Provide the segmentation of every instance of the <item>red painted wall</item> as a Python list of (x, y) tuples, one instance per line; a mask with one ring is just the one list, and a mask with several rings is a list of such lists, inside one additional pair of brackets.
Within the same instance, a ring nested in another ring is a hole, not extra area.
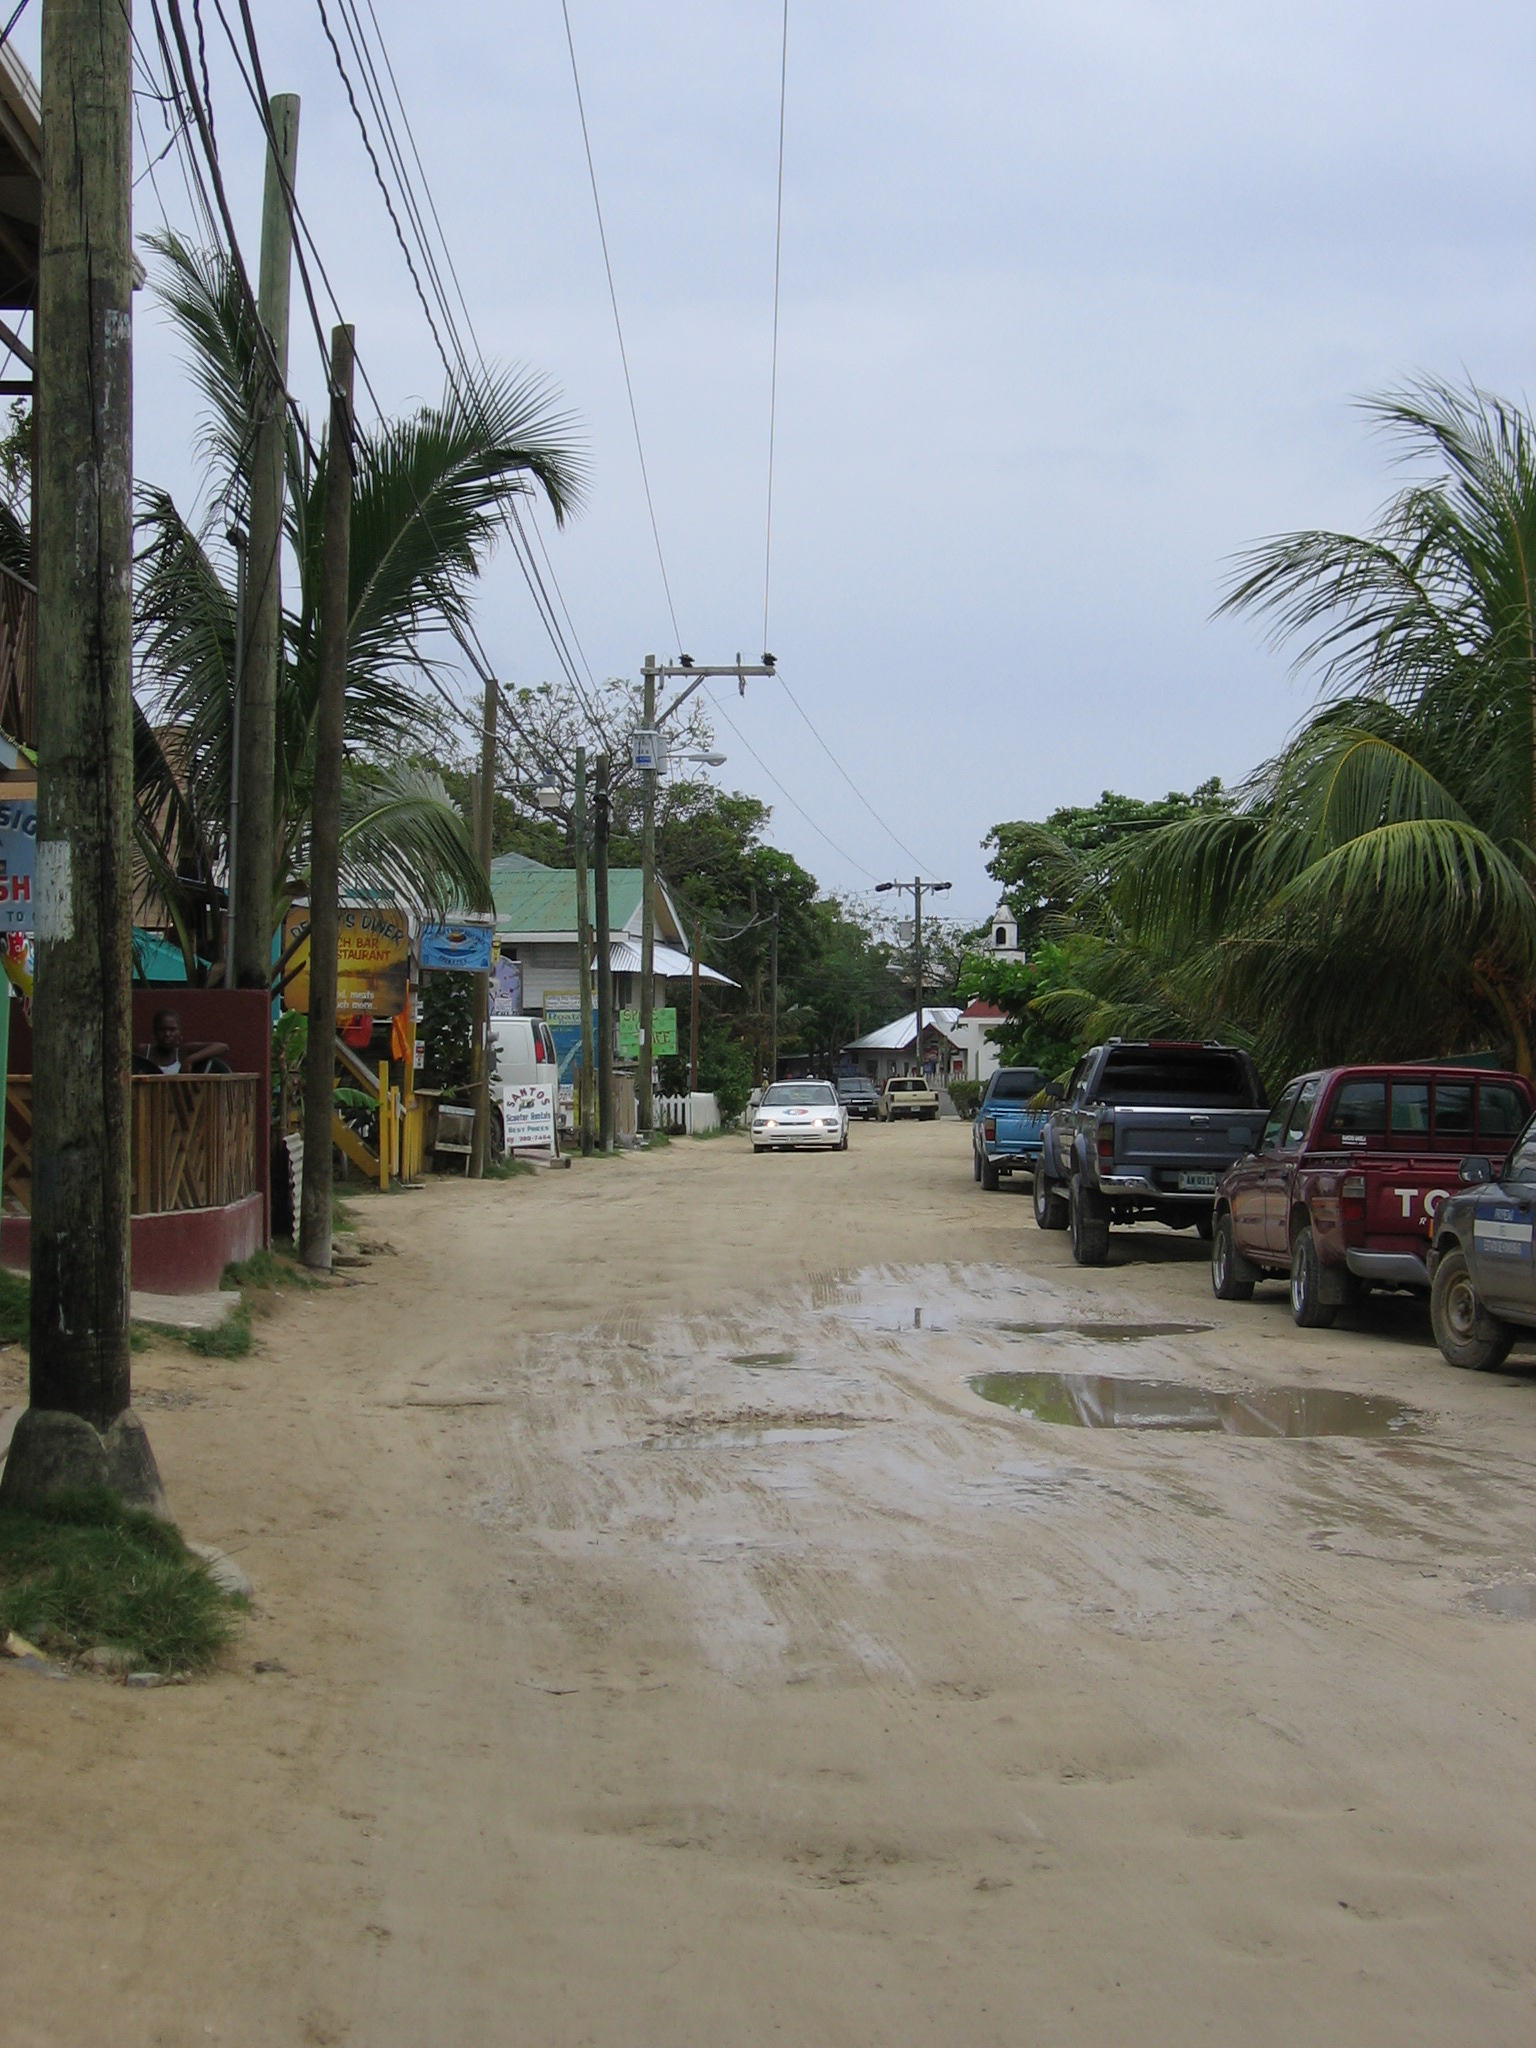
[[(271, 1104), (271, 1003), (264, 991), (160, 987), (133, 989), (133, 1030), (135, 1046), (141, 1049), (149, 1044), (155, 1014), (164, 1007), (175, 1010), (180, 1018), (183, 1038), (189, 1043), (224, 1042), (231, 1049), (225, 1057), (232, 1071), (260, 1076), (259, 1102)], [(31, 1073), (33, 1065), (33, 1034), (20, 1002), (12, 1002), (8, 1069), (13, 1073)], [(262, 1244), (270, 1243), (270, 1150), (259, 1131), (256, 1164), (257, 1185), (262, 1197)]]

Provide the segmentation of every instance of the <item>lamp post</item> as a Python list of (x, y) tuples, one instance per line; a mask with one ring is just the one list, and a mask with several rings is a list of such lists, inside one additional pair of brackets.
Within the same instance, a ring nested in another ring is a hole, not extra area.
[(877, 894), (892, 891), (912, 894), (914, 901), (915, 1054), (918, 1071), (922, 1071), (921, 1035), (923, 1026), (922, 979), (922, 901), (925, 888), (929, 893), (944, 893), (952, 888), (951, 882), (925, 882), (919, 877), (909, 882), (891, 880), (876, 884)]

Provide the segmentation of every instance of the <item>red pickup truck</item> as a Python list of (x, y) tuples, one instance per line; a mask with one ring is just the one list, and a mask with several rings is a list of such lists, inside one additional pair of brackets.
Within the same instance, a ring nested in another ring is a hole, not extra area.
[(1261, 1278), (1289, 1276), (1293, 1317), (1303, 1327), (1322, 1327), (1375, 1284), (1430, 1289), (1426, 1256), (1435, 1210), (1458, 1183), (1460, 1159), (1475, 1152), (1490, 1157), (1495, 1173), (1534, 1107), (1532, 1086), (1516, 1073), (1426, 1065), (1341, 1067), (1303, 1075), (1290, 1082), (1270, 1115), (1258, 1149), (1232, 1165), (1217, 1187), (1213, 1220), (1212, 1285), (1220, 1300), (1248, 1299)]

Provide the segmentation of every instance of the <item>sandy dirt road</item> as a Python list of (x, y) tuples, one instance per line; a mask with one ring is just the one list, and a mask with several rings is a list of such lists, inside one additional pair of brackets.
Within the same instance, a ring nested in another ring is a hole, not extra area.
[[(1279, 1290), (1232, 1309), (1214, 1303), (1194, 1236), (1116, 1232), (1110, 1270), (1078, 1273), (1061, 1236), (1038, 1233), (1022, 1189), (986, 1196), (971, 1181), (966, 1127), (857, 1128), (847, 1156), (760, 1159), (729, 1138), (519, 1181), (362, 1200), (357, 1223), (395, 1248), (335, 1288), (280, 1305), (247, 1360), (208, 1363), (165, 1349), (136, 1360), (138, 1396), (183, 1528), (232, 1551), (256, 1582), (258, 1610), (227, 1669), (205, 1684), (145, 1693), (0, 1669), (0, 2037), (7, 2043), (705, 2044), (740, 2043), (1529, 2043), (1536, 2027), (1536, 1377), (1460, 1377), (1441, 1365), (1421, 1310), (1385, 1302), (1325, 1333), (1296, 1333)], [(974, 1376), (1052, 1370), (1173, 1381), (1187, 1389), (1390, 1394), (1412, 1412), (1387, 1435), (1306, 1440), (1058, 1426), (979, 1399)]]

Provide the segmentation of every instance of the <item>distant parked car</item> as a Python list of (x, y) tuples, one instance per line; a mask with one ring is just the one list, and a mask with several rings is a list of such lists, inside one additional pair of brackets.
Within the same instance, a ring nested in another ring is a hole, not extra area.
[(775, 1082), (766, 1089), (753, 1115), (751, 1130), (754, 1152), (784, 1148), (847, 1149), (849, 1117), (830, 1081)]
[(1289, 1278), (1293, 1318), (1302, 1327), (1325, 1326), (1372, 1284), (1428, 1290), (1432, 1284), (1427, 1255), (1436, 1214), (1452, 1195), (1464, 1156), (1480, 1155), (1484, 1179), (1497, 1170), (1536, 1103), (1529, 1083), (1515, 1073), (1420, 1066), (1338, 1068), (1296, 1077), (1283, 1092), (1253, 1152), (1236, 1162), (1220, 1181), (1215, 1199), (1211, 1281), (1219, 1299), (1251, 1297), (1255, 1282), (1271, 1275)]
[(996, 1191), (1001, 1180), (1017, 1171), (1032, 1174), (1040, 1151), (1049, 1104), (1033, 1110), (1029, 1104), (1052, 1085), (1037, 1067), (1001, 1067), (989, 1079), (973, 1125), (973, 1177), (988, 1191)]
[(921, 1120), (934, 1120), (939, 1112), (938, 1096), (922, 1075), (892, 1076), (886, 1082), (878, 1100), (877, 1115), (881, 1121), (891, 1121), (898, 1117), (909, 1117)]
[(850, 1074), (838, 1077), (836, 1088), (839, 1099), (851, 1117), (869, 1120), (877, 1115), (879, 1095), (872, 1080), (864, 1074)]

